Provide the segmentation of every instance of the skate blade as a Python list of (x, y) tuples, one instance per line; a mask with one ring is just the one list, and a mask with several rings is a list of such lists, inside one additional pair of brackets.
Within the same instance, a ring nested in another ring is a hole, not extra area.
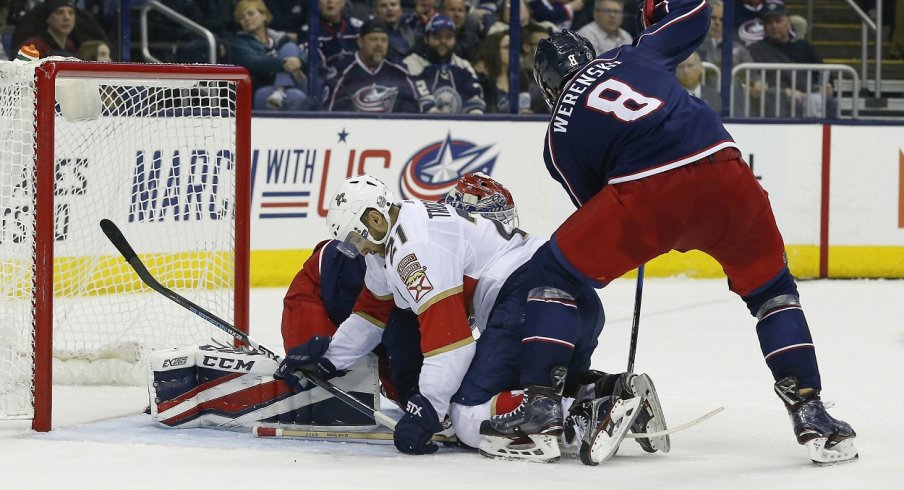
[(853, 438), (845, 440), (828, 449), (825, 448), (827, 438), (817, 438), (809, 441), (805, 444), (809, 451), (811, 461), (818, 466), (830, 466), (840, 464), (852, 463), (859, 459), (859, 455), (853, 444)]
[[(646, 374), (639, 374), (632, 381), (633, 391), (644, 398), (644, 404), (653, 412), (653, 417), (644, 429), (644, 432), (650, 433), (668, 430), (661, 404), (651, 378)], [(667, 454), (670, 450), (670, 439), (668, 435), (667, 436), (648, 438), (649, 442), (654, 452), (659, 451)], [(643, 449), (647, 452), (647, 447)]]
[(600, 426), (590, 442), (584, 440), (581, 445), (580, 458), (583, 464), (593, 466), (597, 465), (611, 458), (617, 451), (621, 442), (624, 438), (639, 413), (639, 408), (642, 402), (642, 397), (636, 397), (629, 399), (619, 400), (613, 407), (608, 417), (609, 421), (604, 425)]
[(478, 450), (481, 455), (494, 459), (525, 461), (541, 463), (553, 463), (559, 460), (561, 455), (558, 442), (558, 435), (531, 434), (527, 436), (530, 441), (526, 442), (517, 441), (502, 437), (484, 435), (479, 445)]

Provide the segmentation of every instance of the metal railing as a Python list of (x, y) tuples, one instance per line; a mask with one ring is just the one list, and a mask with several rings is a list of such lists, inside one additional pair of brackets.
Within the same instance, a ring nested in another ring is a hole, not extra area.
[[(732, 71), (732, 77), (740, 79), (743, 84), (743, 94), (736, 94), (736, 84), (731, 84), (730, 103), (730, 117), (751, 117), (751, 99), (757, 99), (758, 110), (753, 117), (839, 117), (841, 113), (829, 114), (829, 106), (833, 98), (836, 103), (846, 96), (841, 87), (850, 87), (851, 109), (851, 118), (857, 118), (859, 113), (860, 80), (856, 71), (851, 66), (836, 64), (745, 63), (736, 66)], [(851, 84), (835, 84), (840, 88), (831, 96), (827, 93), (826, 85), (831, 83), (831, 77), (839, 81), (845, 80), (845, 75), (850, 75)], [(739, 96), (744, 96), (743, 114), (736, 114), (736, 101)], [(759, 73), (758, 91), (759, 95), (755, 96), (757, 82), (750, 77), (752, 73)], [(775, 99), (767, 107), (767, 101), (771, 97)], [(767, 108), (773, 110), (771, 116), (768, 113)], [(800, 71), (804, 75), (799, 78)]]
[(708, 83), (708, 78), (712, 77), (716, 80), (710, 85), (719, 90), (721, 89), (721, 68), (715, 64), (708, 62), (702, 62), (703, 72), (702, 83)]
[[(872, 29), (875, 33), (875, 95), (877, 98), (881, 97), (882, 63), (882, 18), (883, 0), (876, 0), (876, 19), (875, 23), (853, 0), (843, 0), (854, 10), (861, 22), (861, 76), (863, 80), (867, 80), (868, 42), (868, 29)], [(812, 8), (812, 0), (810, 0), (808, 7), (808, 13)]]
[(204, 38), (208, 46), (208, 62), (214, 65), (217, 61), (217, 49), (216, 40), (212, 32), (195, 22), (167, 6), (156, 0), (149, 0), (140, 9), (140, 45), (142, 54), (147, 61), (158, 63), (164, 62), (157, 58), (150, 53), (150, 45), (148, 37), (148, 13), (153, 10), (156, 11)]

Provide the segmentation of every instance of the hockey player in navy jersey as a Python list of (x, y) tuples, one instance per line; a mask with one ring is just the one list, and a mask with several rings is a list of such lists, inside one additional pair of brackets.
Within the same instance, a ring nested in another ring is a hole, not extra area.
[(797, 441), (808, 447), (811, 459), (819, 465), (856, 460), (852, 426), (829, 415), (820, 400), (821, 381), (813, 341), (801, 306), (795, 281), (788, 270), (783, 241), (766, 194), (743, 159), (733, 139), (705, 102), (689, 95), (675, 79), (675, 66), (697, 48), (707, 33), (710, 8), (705, 0), (644, 0), (640, 4), (644, 30), (632, 46), (620, 47), (595, 57), (588, 41), (567, 30), (541, 42), (535, 56), (535, 75), (553, 109), (544, 150), (545, 165), (578, 208), (533, 257), (530, 264), (538, 281), (567, 292), (575, 290), (588, 281), (600, 287), (669, 250), (701, 250), (717, 260), (728, 277), (730, 289), (741, 297), (758, 322), (756, 329), (764, 359), (776, 382), (774, 388), (789, 412)]

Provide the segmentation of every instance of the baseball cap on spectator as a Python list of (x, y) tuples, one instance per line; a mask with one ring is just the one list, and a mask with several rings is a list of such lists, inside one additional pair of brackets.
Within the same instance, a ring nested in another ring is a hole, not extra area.
[(438, 31), (443, 29), (447, 29), (455, 31), (455, 26), (451, 18), (445, 15), (441, 14), (437, 14), (430, 20), (426, 27), (426, 33), (430, 34)]
[(63, 7), (70, 7), (76, 9), (75, 0), (46, 0), (45, 4), (48, 17), (52, 13), (57, 9)]
[(377, 32), (378, 33), (384, 33), (388, 34), (388, 28), (385, 22), (375, 19), (371, 19), (366, 21), (365, 21), (359, 31), (359, 35), (363, 37), (369, 34)]
[(771, 15), (783, 16), (787, 15), (787, 11), (785, 6), (783, 3), (775, 2), (767, 2), (763, 7), (760, 13), (760, 17), (764, 18)]

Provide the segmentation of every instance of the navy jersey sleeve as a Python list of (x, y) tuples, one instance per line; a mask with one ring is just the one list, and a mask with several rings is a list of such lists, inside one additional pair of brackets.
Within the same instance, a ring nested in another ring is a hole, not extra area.
[(637, 53), (664, 66), (668, 71), (673, 72), (678, 64), (689, 56), (704, 40), (708, 31), (711, 8), (706, 0), (644, 0), (640, 6), (646, 10), (642, 13), (652, 24), (640, 34), (635, 42)]

